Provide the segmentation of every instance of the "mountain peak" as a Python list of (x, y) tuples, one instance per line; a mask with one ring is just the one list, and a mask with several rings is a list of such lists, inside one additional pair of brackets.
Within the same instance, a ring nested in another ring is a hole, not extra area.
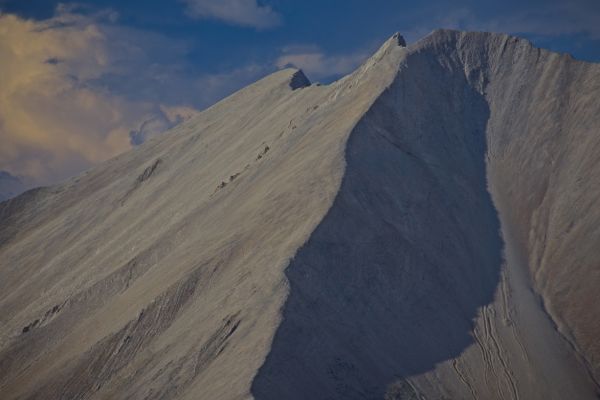
[(311, 84), (310, 80), (309, 80), (301, 69), (297, 69), (291, 76), (289, 84), (293, 91), (294, 90), (299, 89), (305, 87), (312, 85)]
[(395, 32), (390, 39), (390, 41), (395, 41), (398, 46), (402, 47), (406, 47), (407, 45), (405, 40), (403, 36), (398, 32)]
[(600, 361), (597, 291), (597, 213), (600, 131), (600, 64), (573, 64), (572, 60), (532, 48), (510, 35), (438, 29), (409, 47), (397, 32), (354, 72), (328, 85), (313, 85), (299, 68), (283, 68), (233, 94), (168, 133), (56, 187), (29, 192), (0, 206), (0, 398), (114, 398), (302, 400), (308, 398), (351, 399), (368, 398), (597, 399)]

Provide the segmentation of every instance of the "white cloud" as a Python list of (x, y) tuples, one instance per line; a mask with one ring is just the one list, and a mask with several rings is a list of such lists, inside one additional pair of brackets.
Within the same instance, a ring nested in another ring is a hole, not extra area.
[(209, 18), (221, 20), (232, 24), (251, 27), (258, 29), (265, 29), (274, 27), (280, 25), (282, 21), (281, 15), (266, 5), (261, 5), (255, 0), (183, 0), (187, 5), (187, 12), (191, 17), (198, 18)]
[(109, 94), (91, 90), (85, 82), (100, 77), (105, 68), (110, 68), (111, 54), (105, 33), (94, 21), (63, 12), (55, 18), (41, 22), (26, 20), (7, 14), (0, 14), (0, 81), (0, 142), (0, 169), (5, 169), (17, 174), (34, 177), (40, 183), (63, 177), (73, 168), (78, 169), (101, 160), (127, 148), (126, 132), (123, 136), (124, 127), (134, 122), (136, 114), (148, 112), (148, 105), (130, 104), (123, 99)]
[(75, 13), (72, 7), (61, 6), (54, 17), (42, 21), (26, 20), (11, 14), (0, 13), (0, 153), (0, 169), (26, 178), (29, 183), (37, 185), (56, 182), (128, 149), (132, 146), (169, 128), (198, 109), (208, 105), (270, 71), (257, 65), (250, 65), (213, 75), (195, 73), (185, 59), (188, 49), (188, 44), (158, 34), (124, 27), (114, 23), (118, 17), (114, 12), (106, 11), (84, 15)]
[(370, 56), (371, 52), (363, 51), (358, 51), (345, 54), (327, 54), (316, 46), (310, 45), (296, 45), (294, 46), (289, 46), (283, 49), (283, 54), (275, 60), (275, 65), (279, 68), (291, 66), (302, 69), (307, 74), (309, 78), (315, 80), (342, 76), (354, 70), (366, 59)]
[(129, 132), (130, 144), (134, 146), (141, 144), (150, 138), (159, 134), (160, 134), (182, 122), (192, 117), (198, 113), (197, 111), (189, 107), (169, 107), (161, 106), (159, 112), (148, 116), (140, 125), (138, 129), (134, 129)]

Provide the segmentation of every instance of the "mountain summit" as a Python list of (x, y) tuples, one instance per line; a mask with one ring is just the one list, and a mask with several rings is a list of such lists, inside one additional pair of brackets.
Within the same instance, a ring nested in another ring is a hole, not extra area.
[(27, 192), (0, 204), (0, 395), (3, 399), (435, 399), (595, 399), (600, 389), (600, 307), (595, 300), (598, 285), (600, 168), (600, 66), (537, 48), (526, 41), (509, 35), (438, 30), (408, 47), (397, 33), (355, 72), (329, 85), (312, 85), (299, 69), (283, 69), (237, 92), (165, 134), (60, 185)]

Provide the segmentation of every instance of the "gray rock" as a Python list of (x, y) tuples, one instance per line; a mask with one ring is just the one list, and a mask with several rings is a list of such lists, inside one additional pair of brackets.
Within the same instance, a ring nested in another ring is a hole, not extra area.
[(312, 85), (298, 69), (284, 69), (247, 87), (171, 130), (58, 186), (34, 190), (0, 205), (0, 398), (179, 399), (596, 399), (600, 374), (600, 307), (596, 303), (599, 221), (595, 205), (599, 195), (600, 66), (536, 48), (524, 40), (505, 35), (438, 30), (408, 48), (400, 35), (394, 35), (356, 71), (331, 85)]

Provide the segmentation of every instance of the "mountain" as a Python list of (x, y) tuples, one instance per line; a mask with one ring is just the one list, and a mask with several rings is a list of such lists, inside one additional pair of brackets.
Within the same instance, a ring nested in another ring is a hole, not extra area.
[(10, 172), (0, 170), (0, 202), (10, 198), (16, 196), (21, 193), (25, 190), (25, 186), (20, 178), (9, 173)]
[(0, 204), (0, 395), (4, 399), (404, 399), (595, 399), (600, 390), (600, 307), (594, 299), (598, 284), (600, 165), (600, 66), (536, 48), (525, 40), (506, 35), (438, 30), (408, 47), (400, 35), (394, 35), (356, 71), (331, 85), (312, 85), (300, 70), (283, 69), (245, 88), (171, 130), (60, 185), (34, 190)]

